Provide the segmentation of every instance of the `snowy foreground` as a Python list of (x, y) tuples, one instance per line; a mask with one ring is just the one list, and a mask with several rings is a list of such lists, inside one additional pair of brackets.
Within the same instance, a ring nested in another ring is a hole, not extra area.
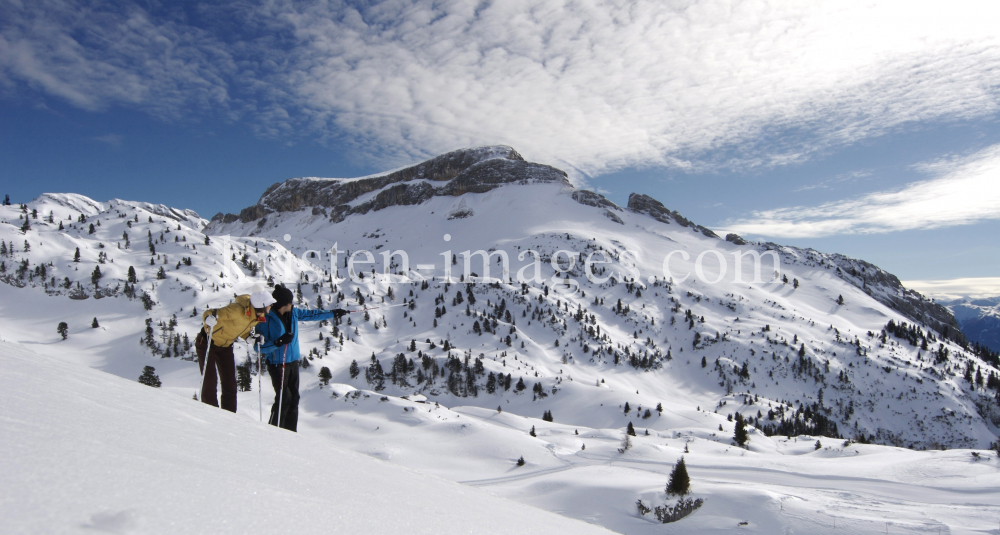
[(0, 467), (0, 533), (64, 533), (69, 532), (176, 533), (485, 533), (607, 533), (602, 529), (339, 448), (314, 434), (294, 434), (101, 372), (40, 355), (10, 343), (0, 343), (3, 372), (0, 377), (3, 406)]
[[(0, 342), (0, 390), (3, 402), (0, 472), (0, 533), (112, 532), (134, 533), (598, 533), (604, 529), (571, 519), (576, 517), (624, 533), (885, 533), (995, 533), (1000, 513), (1000, 463), (987, 452), (977, 462), (968, 450), (924, 452), (870, 445), (814, 449), (813, 442), (756, 437), (750, 452), (690, 436), (674, 438), (668, 432), (636, 437), (634, 449), (619, 455), (617, 430), (577, 429), (536, 420), (538, 439), (521, 432), (525, 418), (476, 408), (450, 409), (396, 399), (382, 403), (376, 394), (334, 384), (335, 400), (328, 389), (310, 392), (300, 434), (288, 433), (256, 422), (256, 392), (241, 394), (241, 413), (236, 415), (74, 363), (75, 358), (44, 356), (14, 343)], [(662, 503), (665, 478), (685, 444), (695, 494), (707, 500), (701, 510), (675, 524), (661, 525), (637, 516), (632, 505), (640, 495), (646, 503)], [(538, 462), (521, 467), (487, 462), (499, 450), (519, 451)], [(404, 467), (466, 481), (464, 486)]]

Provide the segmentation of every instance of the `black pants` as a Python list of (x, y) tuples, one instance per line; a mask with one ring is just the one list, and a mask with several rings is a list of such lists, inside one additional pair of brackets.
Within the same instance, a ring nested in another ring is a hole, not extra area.
[[(299, 397), (299, 362), (293, 362), (285, 365), (283, 374), (281, 365), (266, 364), (275, 393), (275, 397), (270, 416), (269, 423), (294, 432), (297, 430), (297, 424)], [(281, 391), (282, 374), (284, 379), (284, 392)], [(281, 406), (280, 421), (278, 416), (279, 402)]]
[(221, 384), (221, 408), (235, 413), (237, 409), (237, 389), (236, 372), (232, 347), (219, 347), (212, 343), (208, 352), (208, 367), (204, 366), (204, 350), (199, 348), (198, 352), (200, 369), (203, 369), (204, 377), (201, 398), (202, 402), (216, 407), (220, 406), (217, 397), (216, 385), (217, 379)]

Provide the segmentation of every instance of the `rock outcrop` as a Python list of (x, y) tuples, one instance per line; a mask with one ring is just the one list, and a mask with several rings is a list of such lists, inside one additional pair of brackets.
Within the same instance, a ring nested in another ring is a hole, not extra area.
[[(392, 206), (421, 204), (434, 196), (456, 196), (468, 193), (483, 193), (507, 184), (523, 184), (543, 182), (560, 182), (570, 185), (566, 173), (553, 167), (525, 161), (513, 148), (505, 146), (491, 146), (453, 151), (410, 167), (380, 175), (355, 179), (332, 179), (294, 178), (273, 185), (266, 190), (256, 205), (246, 208), (238, 215), (220, 213), (213, 217), (212, 222), (229, 223), (239, 220), (245, 223), (261, 220), (272, 213), (288, 212), (312, 208), (313, 214), (326, 213), (332, 222), (338, 222), (353, 214), (362, 214)], [(375, 193), (374, 198), (364, 199), (365, 195)]]
[(665, 224), (671, 224), (675, 223), (683, 227), (688, 227), (698, 231), (708, 237), (719, 238), (713, 231), (705, 227), (696, 224), (690, 221), (677, 212), (670, 210), (658, 201), (644, 194), (632, 193), (629, 197), (627, 207), (631, 212), (647, 215)]

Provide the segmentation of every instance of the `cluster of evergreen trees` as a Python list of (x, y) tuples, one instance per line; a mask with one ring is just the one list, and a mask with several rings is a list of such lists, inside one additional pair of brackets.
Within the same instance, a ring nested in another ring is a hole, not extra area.
[[(457, 397), (477, 397), (483, 387), (488, 394), (513, 390), (516, 394), (528, 389), (522, 376), (515, 384), (511, 374), (487, 372), (481, 357), (472, 358), (468, 352), (462, 360), (450, 353), (443, 359), (434, 358), (418, 350), (419, 364), (402, 353), (395, 355), (387, 373), (379, 360), (373, 353), (365, 370), (365, 381), (375, 392), (386, 389), (386, 379), (391, 384), (404, 388), (409, 388), (413, 386), (432, 387), (440, 378), (448, 392)], [(536, 382), (532, 388), (534, 399), (540, 399), (549, 396), (541, 382)], [(349, 370), (352, 379), (360, 375), (360, 367), (356, 361), (352, 361)], [(413, 341), (410, 348), (416, 345)]]
[[(804, 405), (786, 419), (775, 414), (769, 409), (768, 414), (768, 421), (762, 424), (758, 418), (755, 426), (768, 436), (783, 435), (787, 436), (808, 435), (818, 435), (841, 438), (837, 424), (822, 413), (818, 404), (811, 406)], [(773, 420), (777, 415), (778, 420), (773, 423), (767, 423)]]

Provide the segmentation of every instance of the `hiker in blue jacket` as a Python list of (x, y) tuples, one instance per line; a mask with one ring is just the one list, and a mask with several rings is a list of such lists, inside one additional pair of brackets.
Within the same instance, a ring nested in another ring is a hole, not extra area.
[(297, 423), (299, 396), (299, 367), (298, 362), (301, 357), (298, 339), (298, 321), (312, 321), (331, 320), (346, 314), (347, 310), (339, 309), (331, 311), (321, 310), (301, 310), (293, 307), (293, 292), (281, 284), (275, 286), (272, 296), (275, 301), (266, 317), (266, 322), (257, 325), (257, 331), (265, 340), (260, 349), (265, 360), (275, 393), (269, 423), (294, 432), (297, 428)]

